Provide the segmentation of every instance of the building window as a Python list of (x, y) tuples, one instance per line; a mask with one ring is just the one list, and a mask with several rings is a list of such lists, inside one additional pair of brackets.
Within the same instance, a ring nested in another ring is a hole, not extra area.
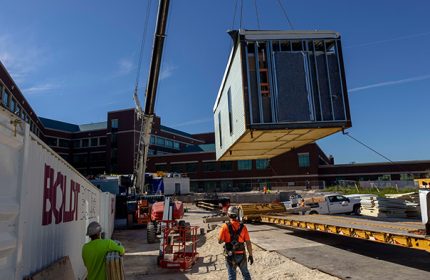
[(216, 171), (216, 162), (203, 162), (203, 170), (206, 172), (212, 172)]
[(70, 146), (70, 141), (65, 139), (59, 139), (59, 147), (69, 148)]
[(73, 140), (73, 147), (76, 148), (80, 148), (80, 140)]
[(118, 149), (114, 148), (115, 149), (111, 149), (111, 163), (115, 164), (116, 162), (117, 164), (118, 154)]
[(389, 174), (384, 175), (378, 176), (378, 181), (390, 181), (391, 179), (391, 175)]
[(221, 122), (221, 112), (219, 112), (218, 115), (218, 123), (219, 135), (219, 139), (220, 149), (222, 146), (222, 137)]
[(93, 147), (98, 146), (98, 138), (91, 138), (91, 146)]
[(57, 145), (57, 140), (59, 139), (51, 137), (46, 137), (46, 142), (49, 146), (53, 146), (56, 147)]
[(193, 173), (197, 171), (197, 163), (187, 163), (186, 166), (186, 172), (189, 173)]
[(298, 154), (298, 161), (299, 167), (309, 167), (310, 165), (310, 158), (309, 153), (302, 153)]
[(82, 147), (85, 148), (89, 146), (89, 139), (82, 139)]
[(221, 161), (220, 164), (220, 171), (232, 171), (232, 161)]
[(252, 168), (252, 161), (250, 160), (239, 160), (238, 163), (238, 170), (251, 170)]
[(173, 144), (174, 149), (175, 149), (179, 150), (180, 148), (180, 144), (179, 143), (174, 141)]
[(16, 111), (15, 112), (18, 117), (22, 117), (21, 116), (22, 109), (20, 105), (17, 105), (16, 107)]
[(161, 171), (166, 172), (167, 170), (166, 166), (167, 168), (167, 165), (165, 164), (155, 164), (156, 171)]
[(165, 146), (168, 148), (173, 148), (173, 141), (169, 140), (166, 139), (165, 142)]
[(256, 162), (256, 169), (263, 170), (263, 169), (267, 169), (269, 166), (269, 160), (267, 159), (257, 159)]
[(171, 172), (182, 173), (186, 172), (185, 171), (185, 165), (183, 164), (171, 164)]
[(216, 182), (212, 181), (207, 181), (209, 182), (204, 182), (204, 191), (207, 192), (215, 192), (216, 190)]
[(231, 91), (230, 87), (227, 94), (228, 98), (228, 107), (229, 123), (229, 127), (230, 135), (234, 134), (233, 133), (233, 128), (232, 111), (232, 102), (231, 95)]
[(5, 90), (3, 93), (3, 104), (7, 109), (9, 106), (9, 93)]
[(400, 180), (413, 180), (414, 178), (413, 174), (405, 173), (401, 173), (400, 176)]
[(231, 192), (233, 188), (233, 181), (221, 181), (220, 183), (221, 191), (226, 192)]
[(118, 142), (117, 139), (117, 134), (111, 134), (111, 147), (117, 147)]
[(13, 97), (11, 98), (10, 99), (10, 111), (14, 113), (15, 113), (16, 107), (16, 101)]
[(162, 146), (166, 145), (165, 144), (165, 139), (160, 137), (157, 137), (157, 145)]
[(106, 142), (107, 138), (105, 137), (100, 137), (99, 140), (99, 145), (103, 145), (101, 146), (106, 145)]
[(155, 142), (155, 136), (150, 136), (150, 144), (155, 144), (156, 140)]
[(118, 124), (118, 119), (112, 119), (111, 122), (111, 128), (114, 129), (118, 129), (119, 123)]

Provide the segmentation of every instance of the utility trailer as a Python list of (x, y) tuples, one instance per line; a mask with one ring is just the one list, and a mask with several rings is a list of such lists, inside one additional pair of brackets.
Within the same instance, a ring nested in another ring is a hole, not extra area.
[(332, 31), (265, 31), (235, 30), (230, 32), (234, 43), (214, 107), (214, 120), (216, 144), (216, 160), (266, 159), (279, 155), (347, 128), (351, 127), (351, 121), (340, 37), (339, 33)]
[(425, 230), (422, 223), (418, 222), (390, 222), (360, 218), (324, 215), (301, 215), (269, 214), (260, 216), (260, 221), (266, 223), (280, 225), (295, 229), (324, 232), (339, 235), (382, 243), (423, 250), (430, 252), (430, 236), (425, 234)]

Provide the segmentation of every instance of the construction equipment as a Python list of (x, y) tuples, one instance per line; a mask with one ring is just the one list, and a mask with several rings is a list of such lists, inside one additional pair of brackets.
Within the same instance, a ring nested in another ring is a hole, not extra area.
[(136, 107), (137, 116), (141, 123), (137, 154), (135, 164), (133, 180), (133, 187), (139, 192), (143, 192), (145, 189), (145, 173), (147, 161), (148, 151), (150, 143), (150, 135), (152, 128), (155, 104), (161, 61), (166, 33), (167, 22), (170, 0), (160, 0), (159, 5), (156, 29), (153, 48), (147, 87), (146, 89), (145, 106), (143, 111), (138, 98), (138, 80), (137, 78), (134, 93), (134, 99)]
[(196, 206), (202, 208), (206, 210), (214, 211), (218, 211), (225, 214), (230, 205), (230, 198), (228, 197), (222, 197), (218, 196), (218, 194), (214, 193), (216, 194), (206, 194), (204, 198), (200, 199), (196, 199), (195, 202)]
[(416, 180), (414, 181), (418, 183), (419, 189), (419, 196), (421, 212), (422, 222), (424, 224), (425, 228), (425, 234), (430, 237), (430, 179), (426, 179)]
[(198, 255), (196, 249), (197, 226), (190, 226), (190, 224), (183, 221), (178, 220), (183, 217), (183, 206), (182, 202), (173, 202), (170, 197), (166, 197), (164, 202), (154, 203), (151, 213), (151, 219), (153, 222), (148, 224), (148, 243), (150, 243), (149, 237), (155, 239), (155, 229), (160, 229), (161, 234), (158, 260), (158, 264), (162, 267), (167, 268), (175, 268), (188, 269), (194, 264)]
[(147, 224), (147, 243), (155, 243), (157, 240), (157, 235), (162, 234), (163, 226), (163, 221), (176, 221), (181, 219), (184, 215), (184, 211), (183, 202), (179, 201), (172, 202), (170, 197), (166, 197), (164, 201), (156, 202), (150, 207), (150, 213), (149, 220)]
[(158, 261), (159, 266), (166, 268), (172, 268), (189, 269), (195, 263), (198, 256), (197, 250), (197, 235), (198, 227), (186, 225), (187, 224), (174, 221), (162, 221), (165, 225), (163, 232), (160, 254)]
[(164, 201), (164, 195), (135, 195), (137, 196), (132, 196), (127, 199), (127, 226), (129, 227), (141, 225), (147, 225), (151, 220), (151, 213), (152, 205), (157, 202)]

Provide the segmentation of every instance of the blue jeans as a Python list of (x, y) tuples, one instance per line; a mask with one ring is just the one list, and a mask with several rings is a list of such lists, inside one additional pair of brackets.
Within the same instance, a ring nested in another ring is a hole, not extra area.
[(234, 255), (232, 261), (229, 261), (226, 257), (226, 265), (228, 273), (228, 280), (236, 280), (237, 268), (238, 266), (242, 274), (243, 279), (246, 280), (251, 280), (251, 277), (249, 271), (247, 267), (247, 261), (246, 254), (237, 254), (239, 255)]

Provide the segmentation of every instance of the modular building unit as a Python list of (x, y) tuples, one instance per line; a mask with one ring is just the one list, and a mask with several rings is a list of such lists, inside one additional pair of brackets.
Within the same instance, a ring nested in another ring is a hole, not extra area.
[(109, 193), (104, 193), (99, 190), (35, 135), (30, 130), (29, 124), (18, 122), (17, 116), (0, 107), (0, 279), (22, 279), (42, 270), (68, 255), (76, 279), (85, 279), (87, 272), (82, 260), (82, 246), (90, 240), (86, 235), (86, 228), (90, 222), (97, 221), (101, 224), (105, 237), (110, 238), (113, 231), (115, 208), (115, 196)]
[(216, 143), (216, 156), (218, 160), (230, 160), (270, 158), (335, 133), (351, 126), (351, 122), (343, 62), (340, 35), (332, 31), (257, 31), (239, 30), (230, 32), (234, 44), (214, 107), (214, 119)]
[(164, 190), (164, 194), (167, 195), (182, 195), (189, 194), (190, 192), (190, 178), (186, 177), (163, 177)]

